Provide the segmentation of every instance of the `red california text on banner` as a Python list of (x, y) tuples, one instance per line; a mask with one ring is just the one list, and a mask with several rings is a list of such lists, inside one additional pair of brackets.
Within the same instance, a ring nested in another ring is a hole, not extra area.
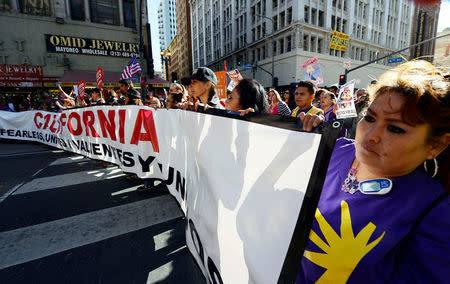
[(85, 92), (85, 83), (86, 82), (82, 81), (78, 84), (78, 91), (79, 97), (80, 95), (83, 100), (84, 100)]
[(96, 79), (97, 85), (100, 90), (101, 91), (102, 91), (103, 77), (103, 69), (100, 67), (99, 67), (96, 72)]

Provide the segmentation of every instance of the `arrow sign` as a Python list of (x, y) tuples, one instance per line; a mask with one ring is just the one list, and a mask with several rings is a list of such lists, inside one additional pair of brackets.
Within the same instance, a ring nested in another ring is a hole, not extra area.
[(103, 75), (103, 69), (100, 67), (99, 67), (96, 72), (96, 79), (97, 85), (100, 90), (101, 93), (102, 91)]
[(398, 58), (394, 58), (388, 59), (388, 63), (393, 63), (402, 62), (403, 58), (402, 60), (402, 57), (396, 57)]

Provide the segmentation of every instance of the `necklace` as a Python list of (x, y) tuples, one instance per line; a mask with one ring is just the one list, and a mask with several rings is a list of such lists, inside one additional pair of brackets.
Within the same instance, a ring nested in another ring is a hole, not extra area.
[(353, 194), (357, 191), (359, 190), (359, 183), (357, 180), (356, 175), (358, 171), (357, 169), (359, 164), (359, 161), (356, 162), (355, 168), (351, 168), (346, 179), (345, 180), (343, 185), (342, 186), (341, 190), (348, 193)]

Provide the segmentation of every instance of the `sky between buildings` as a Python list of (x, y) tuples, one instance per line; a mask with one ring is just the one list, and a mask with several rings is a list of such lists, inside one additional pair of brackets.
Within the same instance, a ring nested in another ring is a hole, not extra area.
[[(154, 61), (154, 65), (155, 71), (161, 71), (160, 49), (159, 40), (158, 19), (157, 8), (161, 0), (147, 0), (148, 5), (149, 21), (151, 26), (152, 48), (152, 52)], [(450, 15), (450, 0), (443, 0), (441, 4), (441, 8), (439, 17), (438, 28), (438, 32), (439, 32), (450, 26), (450, 17), (447, 15)]]

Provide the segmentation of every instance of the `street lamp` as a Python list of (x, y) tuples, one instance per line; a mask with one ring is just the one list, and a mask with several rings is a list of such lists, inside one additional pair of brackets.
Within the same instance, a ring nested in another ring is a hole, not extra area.
[(169, 74), (168, 65), (171, 61), (171, 53), (167, 51), (162, 51), (160, 52), (161, 58), (161, 62), (164, 63), (165, 63), (166, 75), (166, 80), (170, 81), (169, 78)]
[(274, 28), (275, 24), (274, 20), (266, 16), (259, 14), (255, 14), (256, 16), (270, 20), (272, 23), (272, 31), (270, 37), (271, 35), (272, 49), (272, 66), (271, 70), (272, 80), (272, 85), (273, 89), (275, 87), (274, 84), (274, 49), (273, 51), (274, 45), (274, 32), (275, 32)]

